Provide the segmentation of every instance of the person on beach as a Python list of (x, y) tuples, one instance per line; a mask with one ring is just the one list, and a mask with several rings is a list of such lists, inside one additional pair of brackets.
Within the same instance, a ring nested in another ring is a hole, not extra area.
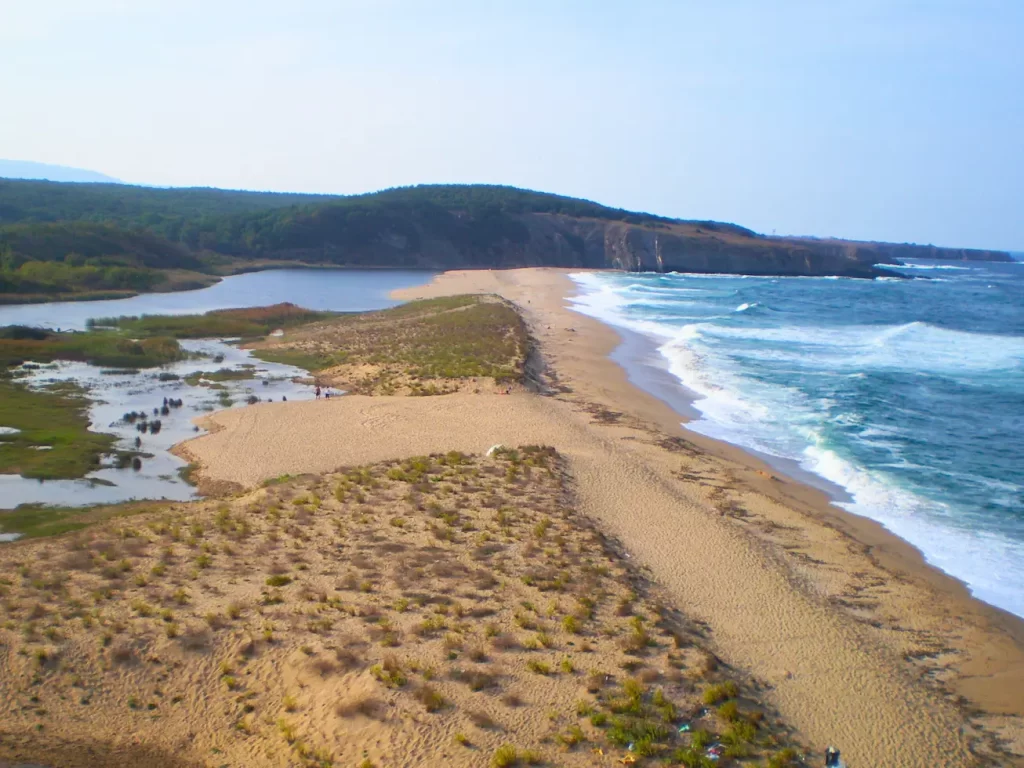
[(826, 768), (829, 768), (841, 766), (839, 750), (831, 746), (826, 749), (825, 756), (825, 764)]
[(315, 389), (315, 397), (316, 399), (320, 399), (321, 395), (321, 389), (319, 385), (317, 385)]

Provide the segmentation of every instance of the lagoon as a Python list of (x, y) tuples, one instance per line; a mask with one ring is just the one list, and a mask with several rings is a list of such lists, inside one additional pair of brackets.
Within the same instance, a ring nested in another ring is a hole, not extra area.
[(364, 311), (382, 309), (401, 303), (390, 298), (391, 291), (425, 284), (433, 278), (435, 272), (420, 270), (358, 270), (326, 269), (288, 269), (270, 270), (227, 277), (210, 287), (184, 292), (142, 294), (126, 299), (28, 304), (0, 306), (0, 325), (22, 325), (70, 330), (85, 330), (88, 318), (130, 315), (162, 315), (199, 314), (218, 309), (253, 307), (289, 302), (308, 309), (338, 311)]
[[(140, 469), (104, 466), (81, 480), (29, 480), (16, 475), (0, 474), (0, 511), (24, 504), (79, 506), (148, 499), (188, 500), (196, 497), (195, 489), (179, 475), (186, 463), (169, 452), (172, 446), (201, 432), (191, 421), (204, 413), (244, 405), (251, 399), (279, 401), (312, 398), (311, 386), (294, 380), (307, 374), (302, 369), (253, 359), (250, 353), (219, 339), (183, 341), (182, 346), (196, 356), (187, 360), (137, 372), (107, 371), (84, 363), (62, 362), (21, 371), (22, 379), (31, 388), (72, 380), (85, 388), (90, 403), (91, 430), (118, 436), (117, 449), (134, 450), (136, 437), (142, 437), (140, 449), (147, 454)], [(429, 271), (284, 269), (228, 277), (216, 285), (199, 290), (169, 294), (148, 294), (117, 300), (0, 306), (0, 326), (15, 324), (83, 331), (89, 318), (128, 315), (157, 314), (196, 314), (218, 309), (253, 307), (288, 302), (316, 310), (363, 311), (382, 309), (401, 303), (390, 298), (391, 291), (429, 282), (435, 274)], [(165, 398), (182, 401), (182, 406), (161, 417), (162, 429), (158, 434), (142, 433), (122, 418), (125, 413), (161, 409)], [(240, 378), (192, 385), (184, 379), (191, 373), (224, 370), (245, 374)]]

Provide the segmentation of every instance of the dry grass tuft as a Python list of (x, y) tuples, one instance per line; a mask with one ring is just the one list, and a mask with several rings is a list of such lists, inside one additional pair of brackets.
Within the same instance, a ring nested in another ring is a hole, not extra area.
[(374, 719), (379, 719), (384, 715), (385, 705), (382, 699), (371, 694), (365, 693), (336, 703), (334, 710), (336, 715), (346, 719), (359, 716)]

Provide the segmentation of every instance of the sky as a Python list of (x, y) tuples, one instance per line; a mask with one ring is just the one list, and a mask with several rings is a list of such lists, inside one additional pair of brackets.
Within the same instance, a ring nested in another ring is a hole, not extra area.
[(1024, 250), (1024, 0), (406, 0), (0, 0), (0, 157), (82, 167), (134, 183), (348, 194), (417, 183), (498, 183), (548, 191), (675, 217), (733, 221), (763, 232)]

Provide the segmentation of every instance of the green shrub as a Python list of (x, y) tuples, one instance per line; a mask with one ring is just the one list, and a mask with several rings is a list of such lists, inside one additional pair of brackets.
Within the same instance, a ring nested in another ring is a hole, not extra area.
[(727, 681), (723, 683), (713, 685), (706, 689), (703, 695), (703, 702), (709, 706), (713, 706), (728, 699), (734, 698), (738, 692), (736, 684), (732, 681)]
[(637, 717), (614, 717), (606, 733), (607, 739), (616, 746), (623, 747), (643, 741), (651, 745), (666, 740), (670, 731), (661, 723), (653, 720)]
[(547, 676), (552, 673), (552, 669), (548, 664), (538, 660), (530, 660), (527, 665), (527, 668), (532, 672), (542, 675)]
[(579, 725), (574, 724), (564, 732), (558, 735), (558, 741), (566, 747), (570, 749), (582, 742), (586, 740), (585, 734)]
[(710, 734), (706, 730), (700, 729), (691, 733), (691, 747), (699, 751), (703, 751), (711, 744), (713, 740)]
[(756, 737), (756, 727), (751, 723), (745, 720), (741, 720), (732, 723), (723, 733), (721, 738), (724, 743), (735, 746), (751, 743)]
[(492, 768), (509, 768), (517, 764), (519, 757), (518, 752), (513, 745), (507, 743), (502, 745), (497, 749), (492, 757), (491, 764)]
[(425, 708), (427, 712), (432, 713), (446, 707), (447, 701), (444, 696), (433, 687), (428, 684), (421, 684), (416, 692), (416, 697)]
[(691, 747), (677, 749), (672, 755), (672, 762), (686, 768), (714, 768), (719, 764), (713, 761), (700, 750)]
[(739, 715), (738, 705), (735, 700), (729, 700), (720, 705), (717, 710), (719, 716), (728, 722), (732, 722), (738, 719)]
[(563, 629), (570, 634), (579, 634), (582, 630), (581, 622), (575, 616), (569, 615), (563, 618), (562, 623)]
[(798, 755), (792, 748), (786, 748), (776, 753), (769, 758), (767, 762), (767, 768), (789, 768), (798, 765)]

